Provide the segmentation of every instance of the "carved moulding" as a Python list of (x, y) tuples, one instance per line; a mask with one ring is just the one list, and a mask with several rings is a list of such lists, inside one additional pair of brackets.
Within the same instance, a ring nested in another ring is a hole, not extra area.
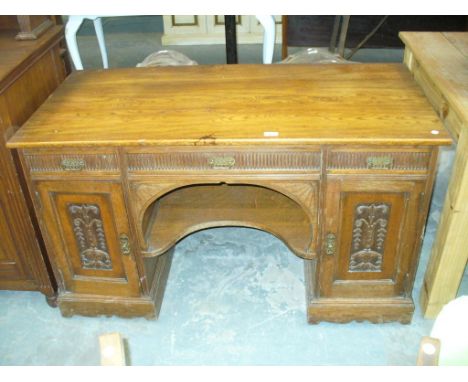
[[(136, 182), (131, 184), (132, 198), (132, 206), (134, 209), (136, 227), (139, 227), (137, 234), (143, 252), (148, 251), (148, 244), (145, 238), (145, 234), (142, 230), (145, 212), (151, 204), (165, 194), (182, 187), (193, 185), (217, 184), (221, 183), (249, 185), (263, 187), (282, 194), (297, 203), (303, 210), (310, 222), (311, 235), (307, 238), (308, 242), (300, 251), (290, 248), (295, 254), (301, 253), (300, 257), (309, 258), (313, 258), (316, 256), (315, 252), (317, 232), (316, 216), (317, 214), (317, 184), (313, 182), (296, 181), (298, 182), (268, 180), (270, 181), (253, 180), (231, 181), (226, 179), (222, 182), (207, 179), (203, 181), (198, 181), (162, 182), (154, 183)], [(281, 238), (281, 235), (276, 235), (274, 231), (267, 229), (263, 229), (275, 235)]]
[(112, 264), (108, 249), (99, 206), (95, 204), (68, 204), (68, 210), (80, 256), (83, 269), (108, 270), (112, 270)]
[(391, 208), (390, 204), (384, 203), (370, 203), (368, 204), (358, 204), (355, 209), (352, 237), (352, 241), (349, 268), (349, 272), (382, 272), (382, 266), (385, 243), (388, 231), (388, 222)]

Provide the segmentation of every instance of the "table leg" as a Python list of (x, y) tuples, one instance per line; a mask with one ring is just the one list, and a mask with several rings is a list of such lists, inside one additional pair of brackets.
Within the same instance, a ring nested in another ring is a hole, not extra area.
[(238, 64), (237, 51), (236, 25), (235, 16), (231, 15), (224, 15), (225, 24), (226, 54), (227, 64)]
[(93, 19), (93, 22), (95, 29), (96, 34), (101, 55), (104, 69), (109, 69), (107, 52), (105, 42), (102, 24), (102, 21), (100, 17)]
[(343, 19), (340, 34), (338, 45), (338, 54), (342, 57), (344, 57), (346, 39), (347, 37), (348, 28), (350, 19), (350, 16), (342, 16)]
[(451, 177), (436, 237), (428, 267), (425, 275), (423, 287), (421, 293), (421, 304), (426, 318), (435, 318), (445, 304), (455, 298), (468, 260), (468, 129), (461, 131)]
[(78, 47), (76, 36), (77, 32), (81, 25), (84, 19), (80, 16), (70, 16), (66, 25), (65, 30), (65, 37), (69, 53), (73, 63), (76, 70), (83, 70), (83, 67)]
[(275, 20), (273, 16), (269, 15), (256, 15), (257, 20), (260, 22), (264, 30), (263, 47), (263, 64), (271, 64), (273, 59), (274, 52), (275, 36)]
[(339, 29), (340, 25), (341, 17), (340, 15), (336, 15), (334, 21), (334, 23), (331, 38), (329, 49), (329, 50), (331, 53), (335, 53), (336, 51), (336, 47)]

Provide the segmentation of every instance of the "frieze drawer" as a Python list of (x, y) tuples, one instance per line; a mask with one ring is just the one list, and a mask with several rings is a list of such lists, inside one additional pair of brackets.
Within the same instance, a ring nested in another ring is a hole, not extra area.
[(88, 175), (93, 174), (98, 175), (119, 174), (119, 166), (118, 155), (114, 152), (102, 152), (96, 153), (80, 152), (76, 153), (70, 152), (33, 152), (24, 152), (24, 163), (28, 168), (32, 176), (43, 175), (79, 175), (84, 174)]
[(257, 172), (255, 171), (277, 172), (286, 171), (290, 172), (313, 173), (319, 173), (321, 166), (321, 155), (320, 151), (304, 151), (302, 152), (278, 151), (199, 151), (195, 152), (187, 151), (179, 151), (175, 152), (127, 152), (128, 166), (129, 173), (142, 174), (156, 172), (177, 172), (198, 171), (203, 172), (228, 171)]
[(328, 157), (327, 164), (327, 171), (332, 173), (335, 172), (339, 173), (344, 172), (368, 172), (373, 173), (378, 172), (395, 173), (399, 172), (420, 173), (427, 173), (430, 167), (431, 151), (422, 149), (422, 150), (401, 151), (377, 150), (373, 151), (365, 150), (348, 151), (340, 150), (331, 150)]

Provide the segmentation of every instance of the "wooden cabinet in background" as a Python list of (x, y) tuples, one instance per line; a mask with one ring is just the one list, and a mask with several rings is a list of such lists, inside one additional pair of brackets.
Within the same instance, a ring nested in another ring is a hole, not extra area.
[[(225, 34), (224, 15), (163, 15), (164, 31), (162, 38), (162, 45), (197, 45), (226, 44)], [(237, 42), (240, 44), (259, 44), (263, 43), (263, 28), (255, 16), (251, 15), (236, 15), (236, 30)], [(281, 16), (275, 16), (276, 30), (275, 39), (276, 43), (281, 43), (282, 34), (281, 23)]]
[(53, 276), (47, 265), (47, 260), (27, 191), (16, 152), (7, 149), (5, 145), (7, 140), (19, 128), (59, 85), (67, 75), (67, 68), (63, 46), (63, 26), (50, 26), (37, 40), (25, 41), (14, 40), (18, 32), (14, 29), (0, 28), (0, 183), (0, 289), (23, 290), (39, 290), (52, 300), (55, 292)]
[(60, 16), (36, 15), (0, 15), (0, 30), (16, 31), (15, 39), (20, 40), (35, 40), (45, 33), (48, 29), (57, 24), (61, 24)]

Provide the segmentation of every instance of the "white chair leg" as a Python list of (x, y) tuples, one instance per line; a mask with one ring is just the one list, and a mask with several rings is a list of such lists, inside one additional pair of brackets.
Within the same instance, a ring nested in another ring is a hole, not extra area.
[(261, 23), (264, 29), (263, 50), (263, 64), (271, 64), (273, 60), (274, 49), (275, 43), (275, 21), (273, 16), (267, 15), (256, 15), (257, 20)]
[(105, 42), (101, 18), (95, 18), (93, 21), (97, 38), (104, 68), (109, 69), (107, 52)]
[(65, 37), (69, 53), (73, 63), (76, 70), (83, 70), (83, 66), (81, 60), (76, 37), (77, 32), (81, 25), (84, 19), (80, 16), (70, 16), (65, 27)]

